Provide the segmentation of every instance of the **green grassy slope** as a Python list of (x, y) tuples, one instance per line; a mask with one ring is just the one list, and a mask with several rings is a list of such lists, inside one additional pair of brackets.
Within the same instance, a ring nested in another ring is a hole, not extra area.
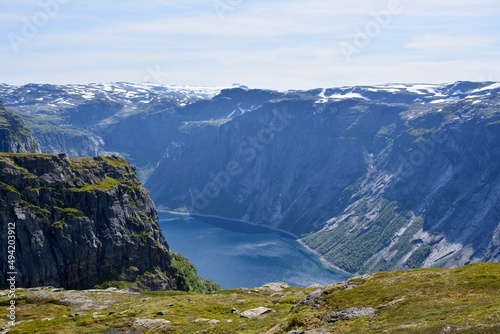
[[(302, 330), (313, 333), (441, 333), (449, 332), (472, 333), (500, 333), (500, 263), (479, 263), (456, 269), (424, 269), (381, 273), (357, 278), (325, 288), (314, 301), (313, 306), (306, 305), (293, 308), (293, 306), (316, 289), (289, 288), (279, 292), (262, 289), (243, 289), (225, 290), (209, 294), (174, 292), (124, 293), (108, 291), (53, 291), (49, 289), (38, 291), (18, 291), (17, 316), (21, 322), (10, 329), (10, 333), (222, 333), (286, 333), (292, 330)], [(373, 314), (347, 320), (333, 321), (332, 314), (349, 308), (372, 308)], [(242, 311), (261, 306), (268, 307), (273, 311), (253, 319), (246, 319), (232, 312), (232, 308)], [(1, 313), (6, 312), (8, 297), (0, 297)], [(6, 318), (2, 313), (0, 327), (6, 324)], [(166, 314), (156, 314), (162, 310)]]

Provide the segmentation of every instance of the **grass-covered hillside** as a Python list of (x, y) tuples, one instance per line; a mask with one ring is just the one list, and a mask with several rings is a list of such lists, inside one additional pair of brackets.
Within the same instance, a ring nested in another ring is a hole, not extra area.
[[(224, 290), (208, 294), (177, 292), (148, 292), (138, 293), (108, 290), (69, 291), (48, 288), (18, 291), (17, 309), (18, 325), (10, 328), (9, 333), (267, 333), (485, 333), (500, 333), (500, 263), (479, 263), (456, 269), (424, 269), (381, 273), (352, 279), (348, 281), (323, 288), (297, 288), (272, 285), (266, 288)], [(240, 312), (264, 306), (268, 312), (254, 318), (243, 317)], [(6, 312), (8, 297), (4, 295), (0, 299), (2, 312)], [(6, 318), (2, 313), (0, 326), (7, 324)]]

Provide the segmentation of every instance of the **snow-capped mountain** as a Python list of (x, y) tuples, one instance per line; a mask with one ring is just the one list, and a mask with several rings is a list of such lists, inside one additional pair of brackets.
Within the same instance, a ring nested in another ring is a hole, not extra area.
[[(114, 83), (72, 84), (68, 85), (30, 84), (19, 86), (0, 84), (0, 98), (6, 107), (16, 107), (28, 110), (42, 108), (48, 111), (73, 106), (91, 101), (106, 101), (139, 108), (137, 105), (163, 102), (167, 102), (182, 107), (200, 100), (209, 100), (220, 94), (222, 90), (235, 89), (249, 90), (244, 86), (235, 84), (231, 86), (216, 87), (172, 86), (150, 83), (143, 83), (137, 84), (118, 82)], [(459, 82), (450, 84), (394, 84), (316, 89), (305, 91), (293, 91), (275, 92), (282, 96), (288, 96), (307, 95), (317, 99), (317, 103), (324, 103), (332, 100), (355, 99), (362, 99), (373, 102), (390, 104), (399, 103), (405, 104), (418, 103), (424, 104), (431, 103), (441, 103), (465, 99), (474, 99), (489, 95), (500, 90), (500, 83), (490, 82)], [(244, 113), (243, 109), (239, 108), (240, 114)]]
[(465, 99), (474, 99), (489, 95), (500, 90), (500, 83), (490, 82), (459, 82), (451, 84), (390, 84), (370, 86), (348, 87), (323, 89), (319, 95), (321, 99), (317, 101), (323, 103), (332, 100), (358, 98), (380, 103), (385, 103), (389, 104), (396, 103), (408, 104), (415, 103), (425, 104), (432, 103), (443, 103)]
[[(292, 90), (280, 91), (253, 89), (237, 84), (221, 87), (169, 86), (150, 83), (137, 84), (119, 82), (115, 83), (73, 84), (64, 85), (30, 84), (19, 86), (0, 84), (0, 99), (6, 108), (22, 117), (38, 138), (43, 150), (53, 152), (66, 152), (72, 156), (106, 154), (119, 151), (140, 166), (155, 165), (164, 153), (162, 148), (143, 155), (143, 159), (137, 159), (141, 154), (128, 155), (129, 146), (134, 145), (130, 138), (148, 142), (151, 147), (158, 147), (157, 143), (171, 139), (169, 134), (177, 130), (178, 123), (182, 131), (209, 122), (219, 125), (259, 110), (266, 103), (283, 100), (310, 102), (320, 109), (345, 100), (354, 103), (373, 103), (381, 105), (414, 106), (404, 111), (404, 117), (409, 120), (434, 109), (441, 110), (451, 103), (486, 103), (487, 98), (500, 92), (500, 83), (490, 82), (458, 82), (450, 84), (400, 84), (312, 89), (305, 91)], [(146, 119), (149, 128), (134, 126), (140, 124)]]
[(84, 85), (80, 84), (60, 85), (38, 84), (29, 84), (21, 86), (13, 86), (5, 84), (0, 84), (0, 97), (6, 106), (25, 107), (27, 112), (30, 108), (43, 108), (48, 111), (86, 103), (90, 101), (104, 101), (122, 104), (124, 106), (131, 106), (159, 102), (167, 102), (182, 106), (201, 100), (210, 99), (217, 95), (224, 89), (241, 87), (237, 85), (222, 87), (171, 86), (149, 83), (133, 84), (131, 83), (119, 82), (115, 83), (95, 83)]

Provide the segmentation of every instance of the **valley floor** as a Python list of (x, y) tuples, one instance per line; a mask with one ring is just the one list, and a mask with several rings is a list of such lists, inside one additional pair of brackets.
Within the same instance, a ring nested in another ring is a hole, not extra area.
[[(456, 269), (424, 269), (381, 273), (355, 278), (326, 287), (295, 288), (280, 284), (273, 284), (253, 289), (241, 289), (223, 290), (209, 294), (186, 293), (173, 291), (157, 292), (136, 292), (113, 289), (101, 290), (69, 291), (51, 288), (18, 289), (17, 293), (16, 326), (2, 329), (11, 333), (269, 333), (397, 333), (500, 333), (500, 263), (479, 263)], [(0, 327), (7, 325), (7, 308), (10, 302), (7, 291), (3, 291), (0, 298), (1, 314)], [(242, 317), (244, 311), (259, 308), (267, 312), (253, 318)]]

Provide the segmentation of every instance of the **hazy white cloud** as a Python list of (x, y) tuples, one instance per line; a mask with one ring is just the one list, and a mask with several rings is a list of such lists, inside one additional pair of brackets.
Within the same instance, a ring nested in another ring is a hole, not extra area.
[[(147, 2), (106, 0), (95, 2), (73, 0), (61, 7), (57, 15), (14, 54), (7, 38), (0, 39), (0, 47), (3, 58), (0, 64), (0, 82), (18, 84), (30, 82), (64, 82), (141, 81), (147, 74), (146, 67), (159, 67), (169, 74), (169, 84), (221, 85), (239, 82), (250, 86), (282, 89), (394, 82), (444, 82), (496, 77), (500, 80), (499, 66), (500, 47), (498, 43), (500, 4), (497, 0), (399, 0), (400, 10), (390, 16), (390, 22), (383, 26), (347, 63), (339, 46), (342, 42), (354, 43), (365, 31), (367, 24), (377, 24), (376, 14), (387, 10), (390, 1), (357, 0), (355, 4), (337, 0), (283, 0), (269, 1), (259, 0), (235, 2), (219, 0), (226, 4), (236, 3), (222, 12), (216, 9), (212, 0), (177, 1), (173, 0), (152, 0)], [(9, 4), (0, 17), (0, 28), (4, 37), (10, 32), (21, 33), (23, 26), (20, 16), (30, 17), (41, 8), (38, 1), (20, 0)]]
[(19, 22), (21, 18), (20, 16), (15, 14), (11, 13), (0, 12), (0, 23), (1, 21), (3, 25), (4, 24), (7, 22)]
[(475, 35), (452, 35), (426, 34), (428, 35), (414, 37), (406, 44), (406, 48), (429, 51), (440, 51), (445, 50), (450, 52), (454, 52), (464, 50), (469, 50), (474, 53), (476, 48), (492, 48), (495, 42), (493, 39), (487, 36)]

